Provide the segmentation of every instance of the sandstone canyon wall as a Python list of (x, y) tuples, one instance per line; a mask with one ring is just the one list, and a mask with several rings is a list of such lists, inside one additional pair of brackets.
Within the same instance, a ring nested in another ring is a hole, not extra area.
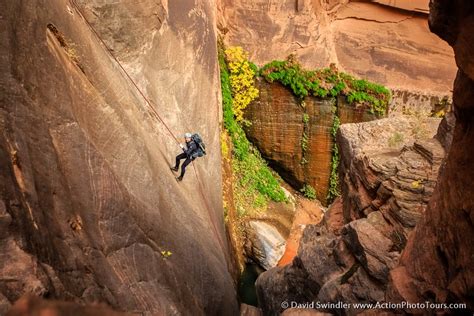
[[(344, 97), (330, 98), (320, 98), (311, 96), (304, 98), (304, 107), (301, 106), (301, 102), (290, 90), (279, 83), (269, 83), (262, 78), (258, 78), (257, 84), (260, 94), (258, 99), (250, 104), (246, 110), (245, 118), (253, 123), (245, 129), (248, 137), (274, 169), (291, 185), (298, 190), (306, 184), (311, 185), (316, 191), (316, 196), (322, 203), (326, 204), (328, 194), (334, 138), (331, 132), (336, 114), (342, 123), (348, 123), (368, 121), (376, 119), (377, 115), (369, 113), (366, 108), (348, 104)], [(303, 137), (307, 143), (307, 148), (302, 148)], [(305, 114), (307, 118), (307, 123), (304, 119)]]
[[(219, 143), (220, 99), (216, 50), (215, 5), (211, 2), (145, 0), (138, 2), (77, 1), (78, 5), (153, 103), (155, 109), (167, 123), (172, 133), (179, 136), (186, 131), (199, 131), (206, 140), (210, 155), (195, 163), (198, 179), (190, 167), (183, 183), (178, 184), (168, 168), (179, 149), (162, 124), (158, 122), (135, 88), (97, 40), (80, 15), (75, 2), (66, 0), (0, 1), (1, 71), (0, 138), (0, 314), (24, 293), (84, 303), (99, 301), (109, 304), (118, 310), (148, 314), (183, 314), (230, 315), (238, 313), (232, 278), (227, 270), (226, 247), (222, 214), (220, 157)], [(204, 196), (197, 190), (202, 184)]]
[[(395, 267), (409, 235), (424, 212), (434, 189), (439, 168), (445, 153), (442, 143), (434, 138), (438, 119), (418, 119), (407, 117), (396, 117), (367, 122), (341, 125), (338, 136), (341, 157), (340, 171), (342, 186), (342, 197), (332, 204), (319, 225), (309, 225), (304, 232), (297, 255), (289, 265), (269, 271), (261, 275), (257, 281), (259, 300), (265, 313), (275, 315), (283, 311), (280, 306), (284, 300), (302, 303), (315, 301), (326, 302), (383, 302), (389, 278), (389, 271)], [(355, 310), (345, 310), (350, 314), (356, 314)], [(342, 309), (331, 312), (343, 313)]]
[[(309, 302), (313, 301), (326, 302), (404, 302), (466, 303), (468, 315), (474, 308), (473, 290), (474, 286), (474, 272), (472, 266), (474, 233), (473, 220), (474, 202), (471, 185), (474, 178), (472, 150), (474, 138), (472, 127), (474, 120), (472, 105), (474, 87), (473, 46), (474, 4), (469, 1), (453, 1), (431, 0), (430, 28), (453, 47), (459, 69), (454, 85), (453, 112), (444, 118), (435, 134), (431, 118), (416, 122), (414, 117), (394, 117), (367, 123), (342, 125), (338, 134), (341, 156), (342, 197), (329, 208), (320, 225), (306, 227), (297, 255), (291, 264), (264, 272), (256, 282), (259, 301), (265, 313), (276, 315), (282, 311), (281, 305), (283, 301)], [(425, 310), (415, 311), (422, 314), (444, 313), (457, 314), (460, 310)], [(370, 312), (391, 314), (410, 313), (414, 310), (379, 310)], [(356, 314), (361, 310), (336, 310), (330, 312)]]
[[(449, 46), (428, 30), (427, 14), (417, 13), (418, 6), (426, 7), (427, 1), (378, 1), (395, 7), (375, 3), (351, 2), (344, 0), (289, 0), (282, 1), (266, 0), (250, 1), (236, 0), (219, 0), (219, 28), (228, 44), (241, 46), (250, 52), (250, 58), (258, 64), (263, 64), (274, 59), (284, 59), (291, 53), (295, 53), (305, 66), (311, 69), (317, 67), (326, 67), (331, 63), (335, 63), (339, 69), (386, 85), (391, 88), (435, 94), (449, 94), (456, 70), (452, 52)], [(396, 7), (415, 10), (415, 12), (397, 9)]]
[(470, 310), (474, 310), (474, 272), (472, 263), (474, 256), (474, 194), (472, 188), (474, 177), (474, 159), (473, 155), (474, 137), (474, 107), (473, 103), (474, 79), (474, 3), (470, 1), (453, 1), (433, 0), (430, 4), (430, 28), (453, 47), (459, 69), (454, 85), (453, 99), (456, 122), (450, 150), (439, 176), (439, 182), (427, 209), (426, 214), (416, 228), (407, 245), (402, 257), (400, 266), (391, 272), (391, 286), (389, 294), (392, 299), (402, 299), (414, 301), (432, 300), (438, 302), (467, 302)]
[(403, 9), (404, 10), (420, 12), (425, 13), (429, 13), (429, 0), (371, 0), (374, 2), (397, 8)]

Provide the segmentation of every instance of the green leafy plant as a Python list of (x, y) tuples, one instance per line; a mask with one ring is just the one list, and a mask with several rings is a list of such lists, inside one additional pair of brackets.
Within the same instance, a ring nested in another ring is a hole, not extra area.
[(264, 77), (267, 81), (272, 82), (276, 81), (290, 88), (295, 95), (301, 99), (311, 95), (323, 98), (328, 97), (336, 97), (340, 95), (345, 96), (347, 101), (352, 104), (356, 104), (366, 106), (369, 111), (380, 116), (385, 115), (391, 96), (390, 90), (381, 85), (355, 78), (348, 74), (338, 71), (334, 65), (328, 68), (314, 70), (310, 71), (303, 68), (296, 59), (294, 55), (290, 55), (285, 61), (273, 61), (265, 65), (260, 69), (259, 74)]
[(338, 116), (336, 115), (335, 115), (333, 120), (333, 124), (331, 128), (331, 134), (334, 139), (335, 140), (337, 133), (338, 130), (340, 126), (340, 120)]
[(308, 141), (309, 143), (308, 137), (306, 133), (303, 133), (303, 135), (301, 141), (301, 147), (304, 154), (308, 149)]
[[(239, 117), (242, 118), (242, 113), (235, 116), (235, 111), (243, 111), (242, 102), (237, 106), (234, 105), (242, 100), (236, 101), (236, 96), (240, 95), (240, 89), (232, 89), (232, 79), (228, 69), (229, 51), (224, 49), (222, 43), (219, 46), (219, 62), (221, 78), (221, 83), (223, 107), (223, 116), (224, 126), (228, 133), (232, 142), (232, 159), (231, 163), (234, 174), (236, 178), (234, 182), (234, 195), (237, 209), (240, 216), (245, 216), (248, 209), (251, 208), (259, 209), (264, 207), (269, 200), (280, 202), (287, 201), (285, 194), (280, 185), (281, 180), (267, 165), (265, 161), (258, 152), (248, 140), (242, 127), (239, 121)], [(254, 68), (251, 63), (246, 63), (241, 60), (241, 56), (246, 56), (246, 53), (238, 52), (240, 62), (248, 65), (249, 69)], [(246, 81), (245, 85), (249, 91), (253, 89), (247, 85), (250, 82), (247, 70)], [(238, 70), (238, 66), (233, 66)]]
[(338, 148), (336, 143), (334, 143), (332, 151), (331, 164), (330, 168), (331, 170), (330, 175), (329, 188), (327, 198), (328, 203), (332, 203), (336, 197), (340, 196), (339, 182), (338, 169), (340, 161), (340, 158)]
[(337, 132), (340, 126), (340, 120), (337, 114), (336, 108), (334, 106), (333, 113), (334, 113), (333, 124), (330, 132), (334, 142), (332, 150), (330, 170), (329, 186), (327, 198), (327, 202), (330, 203), (337, 197), (340, 196), (338, 171), (340, 159), (338, 148), (336, 142), (336, 138)]
[(305, 114), (304, 112), (302, 120), (304, 124), (308, 124), (309, 122), (309, 116), (306, 112)]
[(306, 198), (313, 200), (317, 198), (316, 194), (316, 190), (310, 185), (309, 184), (305, 184), (300, 190)]

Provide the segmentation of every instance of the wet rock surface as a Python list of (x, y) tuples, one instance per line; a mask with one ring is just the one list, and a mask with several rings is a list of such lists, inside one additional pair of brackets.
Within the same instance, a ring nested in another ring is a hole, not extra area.
[[(334, 141), (331, 134), (335, 113), (339, 116), (341, 123), (347, 123), (367, 121), (378, 118), (366, 110), (347, 104), (343, 98), (336, 99), (332, 98), (324, 99), (312, 97), (305, 98), (303, 107), (300, 100), (295, 97), (290, 90), (278, 83), (268, 83), (263, 79), (256, 81), (260, 92), (259, 98), (248, 106), (244, 117), (252, 123), (246, 130), (247, 136), (280, 175), (297, 190), (301, 189), (305, 183), (315, 188), (317, 198), (325, 204), (328, 191), (330, 172), (330, 166)], [(305, 133), (307, 144), (307, 151), (303, 150), (302, 142)], [(308, 121), (306, 127), (303, 119), (304, 114), (308, 115)]]
[[(99, 14), (94, 24), (107, 41), (146, 94), (176, 136), (188, 131), (200, 131), (212, 155), (195, 162), (197, 178), (190, 167), (184, 182), (177, 184), (169, 170), (169, 165), (179, 149), (162, 124), (157, 121), (137, 91), (94, 36), (70, 0), (5, 1), (1, 3), (0, 86), (0, 232), (0, 306), (2, 310), (25, 293), (81, 303), (104, 302), (118, 310), (148, 314), (239, 314), (234, 286), (227, 265), (220, 180), (219, 127), (219, 81), (215, 49), (216, 41), (214, 6), (211, 2), (196, 4), (191, 1), (183, 1), (166, 6), (159, 1), (124, 2), (109, 4), (99, 1), (88, 2), (84, 11), (87, 16), (90, 9)], [(137, 40), (126, 46), (132, 36)], [(198, 193), (201, 185), (205, 196)]]

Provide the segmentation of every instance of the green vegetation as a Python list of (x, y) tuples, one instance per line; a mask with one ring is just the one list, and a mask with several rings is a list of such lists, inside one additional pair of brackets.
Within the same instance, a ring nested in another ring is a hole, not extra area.
[(331, 130), (331, 135), (333, 138), (334, 142), (332, 151), (332, 155), (330, 169), (331, 169), (329, 183), (329, 188), (327, 198), (327, 203), (329, 204), (333, 202), (336, 197), (340, 196), (338, 170), (340, 159), (338, 147), (336, 143), (336, 137), (340, 124), (339, 118), (336, 113), (336, 108), (333, 109), (334, 115), (333, 124)]
[(304, 165), (308, 164), (308, 160), (303, 156), (300, 162), (301, 165)]
[(267, 81), (272, 82), (277, 81), (290, 88), (296, 96), (302, 99), (307, 96), (311, 95), (324, 98), (329, 97), (345, 96), (347, 101), (352, 104), (356, 104), (366, 106), (370, 112), (381, 116), (385, 115), (391, 96), (390, 90), (380, 85), (363, 80), (354, 78), (353, 76), (338, 71), (334, 64), (329, 68), (320, 69), (311, 71), (303, 69), (293, 54), (284, 61), (272, 61), (261, 68), (259, 74), (264, 77)]
[[(385, 115), (391, 96), (390, 91), (385, 87), (338, 71), (334, 64), (327, 68), (309, 71), (303, 68), (292, 54), (285, 61), (273, 61), (260, 68), (248, 60), (248, 54), (239, 47), (235, 47), (224, 50), (220, 42), (219, 49), (219, 58), (223, 103), (224, 126), (232, 142), (232, 148), (223, 147), (223, 153), (232, 150), (232, 166), (236, 179), (235, 198), (239, 214), (243, 215), (248, 208), (263, 208), (269, 200), (285, 202), (286, 198), (280, 186), (280, 178), (269, 169), (264, 160), (247, 139), (241, 124), (246, 124), (243, 115), (244, 111), (248, 104), (258, 97), (258, 92), (254, 84), (254, 79), (257, 74), (270, 82), (279, 82), (290, 89), (299, 99), (299, 103), (304, 113), (302, 119), (304, 126), (301, 142), (302, 154), (301, 165), (305, 166), (308, 162), (307, 152), (309, 145), (308, 135), (310, 118), (306, 110), (305, 97), (312, 96), (323, 98), (335, 98), (342, 96), (351, 104), (364, 107), (369, 111), (379, 116)], [(335, 143), (332, 149), (330, 180), (327, 198), (330, 204), (340, 193), (338, 170), (340, 159), (338, 148)], [(316, 190), (306, 183), (301, 191), (308, 198), (312, 199), (316, 198)], [(330, 131), (334, 141), (340, 122), (334, 106), (334, 116), (333, 125)]]
[[(304, 125), (302, 138), (301, 141), (302, 157), (300, 163), (300, 164), (304, 166), (308, 163), (307, 156), (308, 147), (309, 141), (308, 133), (309, 127), (309, 116), (307, 113), (303, 113), (303, 118), (302, 120)], [(300, 102), (302, 103), (304, 104), (304, 102)], [(303, 109), (305, 109), (304, 105)]]
[(336, 197), (340, 196), (339, 183), (338, 170), (340, 159), (337, 143), (334, 143), (332, 151), (331, 166), (330, 165), (331, 170), (329, 184), (329, 188), (327, 198), (327, 203), (329, 204), (333, 202)]
[[(290, 55), (285, 61), (273, 61), (267, 64), (260, 69), (259, 74), (269, 82), (279, 82), (290, 89), (300, 100), (301, 107), (305, 108), (303, 99), (308, 96), (314, 96), (322, 98), (344, 96), (348, 103), (360, 106), (365, 106), (367, 110), (379, 116), (384, 116), (387, 111), (387, 106), (390, 100), (391, 96), (390, 90), (383, 86), (362, 79), (358, 79), (348, 74), (338, 71), (336, 67), (332, 65), (328, 68), (314, 70), (310, 71), (303, 68), (296, 59), (294, 55)], [(336, 197), (340, 195), (339, 187), (338, 168), (340, 160), (338, 148), (335, 143), (332, 150), (331, 169), (328, 196), (327, 195), (328, 203), (331, 203)], [(306, 126), (309, 121), (309, 116), (305, 113), (303, 117), (303, 121), (305, 127), (301, 145), (303, 152), (303, 158), (301, 164), (307, 164), (307, 159), (304, 154), (308, 148), (308, 139)], [(335, 106), (334, 111), (334, 119), (331, 131), (332, 136), (335, 142), (336, 134), (340, 124), (340, 121), (336, 113), (337, 108)]]
[(331, 128), (331, 135), (335, 141), (337, 133), (337, 132), (340, 126), (340, 120), (336, 113), (335, 114), (333, 121), (333, 124)]
[(310, 185), (309, 184), (305, 184), (300, 190), (306, 198), (313, 200), (317, 198), (315, 189)]
[(308, 137), (306, 133), (304, 131), (301, 141), (301, 146), (303, 154), (304, 157), (306, 155), (304, 155), (308, 149)]
[[(286, 197), (280, 185), (280, 179), (270, 169), (258, 151), (251, 144), (248, 140), (242, 127), (238, 121), (242, 122), (242, 112), (246, 105), (251, 102), (252, 97), (238, 97), (244, 91), (244, 93), (253, 92), (248, 94), (255, 95), (253, 84), (254, 80), (253, 64), (241, 61), (240, 57), (247, 55), (238, 49), (232, 49), (224, 50), (220, 44), (219, 51), (219, 61), (221, 76), (221, 80), (223, 103), (223, 110), (224, 126), (232, 141), (233, 146), (232, 151), (232, 166), (236, 181), (234, 184), (237, 190), (234, 190), (236, 206), (240, 216), (245, 215), (246, 209), (250, 207), (258, 209), (264, 207), (270, 199), (277, 202), (287, 201)], [(239, 72), (234, 71), (239, 67), (234, 65), (234, 70), (229, 73), (229, 55), (235, 56), (239, 56), (240, 64), (243, 65), (245, 75), (238, 77), (246, 81), (240, 85), (246, 89), (235, 89), (240, 83), (232, 83), (237, 77), (231, 77)]]
[(304, 113), (303, 116), (303, 122), (304, 124), (308, 124), (309, 122), (309, 115), (306, 113)]
[(452, 105), (451, 106), (451, 102), (447, 96), (445, 96), (435, 104), (431, 113), (431, 116), (434, 117), (439, 118), (443, 118), (450, 109)]

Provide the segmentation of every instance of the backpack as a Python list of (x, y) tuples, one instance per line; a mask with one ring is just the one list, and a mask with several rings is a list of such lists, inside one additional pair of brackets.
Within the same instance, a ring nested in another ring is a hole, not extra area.
[(202, 157), (206, 154), (204, 141), (203, 143), (202, 139), (199, 134), (196, 133), (191, 136), (192, 140), (196, 143), (197, 147), (197, 149), (192, 155), (193, 158)]

